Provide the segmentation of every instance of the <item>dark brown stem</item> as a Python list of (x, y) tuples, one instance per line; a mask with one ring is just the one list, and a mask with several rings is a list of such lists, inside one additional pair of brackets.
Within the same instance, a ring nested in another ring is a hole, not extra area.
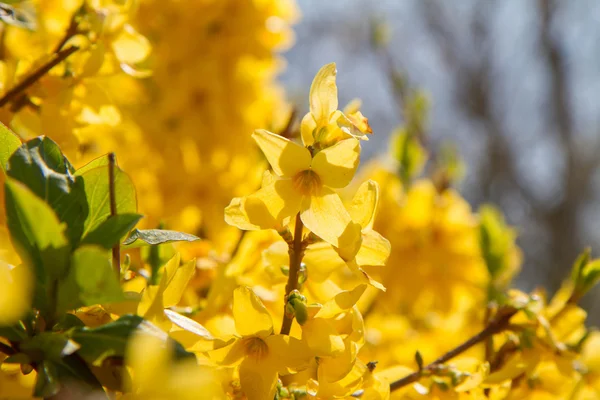
[[(108, 163), (109, 175), (109, 189), (110, 211), (110, 216), (114, 218), (117, 214), (116, 200), (115, 177), (116, 158), (114, 153), (109, 153), (108, 155), (109, 165)], [(112, 247), (112, 252), (113, 268), (120, 279), (120, 243), (118, 242)]]
[[(286, 303), (288, 297), (292, 291), (298, 289), (298, 278), (301, 262), (303, 258), (305, 246), (304, 247), (302, 238), (303, 224), (299, 214), (297, 214), (293, 242), (289, 247), (289, 260), (290, 260), (288, 281), (285, 289), (286, 293), (285, 299)], [(285, 305), (284, 307), (284, 315), (280, 333), (285, 335), (289, 335), (293, 320), (293, 316), (289, 316), (285, 311)]]
[(69, 46), (69, 47), (54, 54), (53, 58), (47, 63), (38, 68), (21, 82), (5, 93), (0, 100), (0, 108), (19, 97), (20, 94), (26, 90), (40, 79), (53, 68), (79, 49), (77, 46)]
[(72, 17), (69, 26), (66, 31), (65, 34), (61, 40), (57, 45), (54, 50), (54, 53), (58, 53), (71, 38), (76, 35), (79, 31), (78, 26), (79, 24), (77, 20), (77, 13), (78, 15), (77, 11)]
[(431, 363), (426, 366), (421, 370), (413, 373), (390, 384), (390, 391), (394, 391), (417, 381), (427, 372), (434, 370), (438, 366), (445, 363), (455, 357), (466, 351), (472, 347), (484, 341), (489, 337), (505, 330), (512, 316), (513, 316), (519, 311), (512, 307), (504, 307), (499, 310), (497, 314), (484, 329), (455, 348), (446, 353)]

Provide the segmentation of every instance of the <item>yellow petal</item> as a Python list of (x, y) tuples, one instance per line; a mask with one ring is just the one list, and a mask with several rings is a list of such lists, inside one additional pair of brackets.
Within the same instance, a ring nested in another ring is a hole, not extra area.
[(174, 306), (178, 304), (189, 282), (195, 271), (196, 265), (196, 260), (193, 259), (180, 266), (178, 266), (167, 282), (167, 286), (163, 294), (163, 305), (165, 308)]
[(159, 286), (147, 286), (142, 293), (142, 297), (137, 309), (137, 314), (167, 332), (171, 329), (171, 323), (164, 313), (163, 300), (163, 289)]
[(323, 242), (319, 242), (309, 246), (305, 253), (303, 261), (306, 264), (308, 272), (310, 275), (310, 280), (316, 282), (323, 282), (336, 270), (345, 267), (345, 263), (338, 255), (329, 243)]
[(358, 346), (347, 338), (345, 341), (346, 348), (341, 354), (336, 357), (325, 357), (320, 360), (319, 365), (319, 369), (322, 369), (319, 378), (324, 380), (327, 382), (336, 382), (343, 378), (352, 370), (358, 351)]
[(385, 266), (391, 251), (391, 243), (377, 232), (372, 230), (368, 230), (362, 234), (362, 244), (356, 255), (356, 261), (359, 266)]
[(306, 148), (279, 135), (260, 129), (262, 130), (255, 130), (252, 136), (259, 146), (267, 159), (273, 170), (277, 175), (285, 177), (292, 177), (299, 172), (310, 168), (311, 157), (310, 152)]
[(258, 400), (273, 399), (275, 395), (277, 379), (277, 373), (275, 369), (264, 363), (256, 360), (249, 357), (244, 360), (240, 366), (239, 373), (241, 387), (248, 400)]
[(317, 153), (314, 157), (311, 166), (312, 170), (318, 175), (324, 185), (335, 188), (342, 188), (347, 186), (352, 179), (359, 164), (360, 148), (359, 140), (354, 139), (345, 139)]
[(277, 180), (277, 177), (269, 170), (265, 170), (262, 177), (261, 184), (261, 188), (264, 187), (268, 186), (273, 183)]
[(335, 297), (323, 305), (323, 306), (315, 316), (317, 318), (331, 318), (353, 307), (362, 295), (366, 289), (368, 285), (362, 284), (349, 291), (343, 291), (334, 296)]
[(242, 230), (258, 230), (262, 228), (249, 222), (249, 218), (245, 210), (245, 204), (246, 198), (233, 198), (230, 203), (225, 209), (225, 220), (227, 224), (234, 226)]
[(269, 335), (273, 332), (273, 325), (271, 317), (269, 313), (258, 297), (254, 294), (252, 290), (246, 286), (242, 286), (234, 290), (233, 307), (233, 314), (237, 332), (243, 336), (256, 336), (265, 337)]
[(356, 222), (362, 226), (363, 230), (372, 228), (377, 210), (379, 198), (379, 186), (377, 182), (373, 180), (368, 180), (362, 184), (357, 191), (348, 210), (352, 220)]
[(360, 241), (360, 231), (356, 233), (350, 217), (343, 204), (338, 194), (329, 188), (323, 187), (319, 192), (309, 197), (305, 197), (302, 202), (301, 215), (301, 220), (308, 229), (327, 242), (337, 247), (340, 247), (340, 236), (346, 238), (348, 234), (347, 231), (352, 231), (352, 236), (358, 236), (347, 238), (342, 244), (352, 243), (352, 240)]
[(309, 146), (313, 144), (315, 139), (314, 137), (315, 129), (318, 127), (313, 116), (311, 113), (307, 113), (303, 118), (301, 122), (301, 126), (300, 127), (302, 140), (305, 146)]
[(140, 34), (130, 25), (125, 25), (123, 29), (117, 37), (112, 43), (113, 50), (119, 62), (127, 64), (136, 64), (145, 60), (148, 56), (151, 50), (151, 47), (149, 42), (144, 36)]
[[(262, 188), (254, 194), (246, 197), (242, 204), (245, 213), (247, 217), (247, 223), (265, 229), (270, 229), (277, 228), (285, 218), (295, 216), (299, 211), (302, 198), (294, 188), (291, 180), (284, 179), (274, 181), (271, 185)], [(244, 223), (239, 226), (248, 226)], [(232, 218), (230, 222), (235, 222)]]
[(246, 355), (245, 349), (244, 345), (243, 340), (234, 340), (233, 342), (223, 347), (207, 352), (208, 357), (213, 361), (219, 365), (226, 366), (234, 366), (239, 364), (243, 360)]
[(340, 257), (347, 262), (354, 259), (360, 249), (362, 245), (362, 240), (363, 236), (361, 230), (361, 226), (357, 223), (351, 222), (348, 227), (344, 233), (339, 239), (339, 246), (335, 249)]
[(306, 322), (302, 327), (302, 338), (312, 351), (314, 356), (321, 357), (329, 357), (341, 354), (345, 350), (345, 345), (342, 337), (338, 333), (334, 325), (330, 320), (319, 318), (315, 318)]
[(336, 79), (336, 63), (331, 63), (322, 67), (317, 73), (311, 85), (309, 97), (310, 111), (318, 125), (322, 125), (327, 124), (330, 115), (337, 110), (338, 106)]
[(353, 271), (358, 278), (376, 288), (385, 292), (387, 288), (380, 283), (372, 278), (368, 273), (358, 266), (355, 260), (347, 262), (348, 267)]
[(286, 374), (297, 371), (304, 368), (309, 364), (313, 357), (305, 343), (298, 339), (287, 335), (271, 335), (264, 340), (269, 349), (269, 354), (268, 361), (281, 374)]
[(174, 311), (168, 309), (164, 310), (165, 314), (174, 325), (169, 333), (171, 337), (180, 343), (187, 349), (191, 351), (206, 351), (214, 349), (215, 339), (206, 328), (197, 322)]
[(501, 383), (507, 380), (512, 379), (522, 374), (528, 374), (532, 372), (540, 362), (540, 352), (533, 350), (526, 350), (509, 358), (509, 360), (497, 371), (487, 376), (487, 377), (483, 383), (492, 385)]

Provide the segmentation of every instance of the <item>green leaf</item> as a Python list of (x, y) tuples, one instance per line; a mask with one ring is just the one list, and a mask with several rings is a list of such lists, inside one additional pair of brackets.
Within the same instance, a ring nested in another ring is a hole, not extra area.
[(20, 351), (28, 355), (34, 362), (38, 362), (42, 360), (48, 360), (58, 362), (63, 358), (72, 354), (79, 349), (79, 345), (76, 343), (63, 333), (55, 332), (42, 332), (22, 342), (19, 347)]
[(77, 245), (83, 230), (83, 223), (88, 212), (88, 207), (82, 178), (71, 175), (74, 169), (62, 153), (56, 143), (45, 137), (38, 137), (25, 143), (9, 158), (7, 171), (7, 175), (23, 183), (34, 193), (53, 208), (60, 221), (67, 223), (67, 235), (71, 243)]
[(34, 392), (34, 397), (42, 397), (46, 398), (55, 395), (61, 390), (62, 384), (76, 382), (78, 389), (96, 395), (105, 394), (100, 383), (87, 364), (76, 354), (70, 354), (55, 360), (53, 359), (45, 359), (38, 363), (38, 367), (37, 371), (38, 375)]
[(45, 360), (39, 364), (37, 371), (37, 377), (33, 395), (34, 397), (43, 398), (47, 398), (57, 394), (60, 388), (58, 373), (55, 365), (49, 361)]
[(36, 279), (33, 306), (38, 309), (44, 314), (49, 311), (49, 304), (47, 290), (51, 287), (50, 282), (61, 275), (67, 270), (69, 261), (69, 249), (68, 242), (63, 233), (64, 229), (53, 210), (43, 201), (22, 184), (7, 177), (5, 184), (5, 202), (8, 228), (13, 243), (22, 260), (27, 264), (32, 266)]
[(129, 338), (134, 333), (138, 326), (144, 319), (135, 315), (124, 315), (115, 321), (96, 328), (89, 328), (85, 327), (74, 331), (71, 336), (81, 347), (77, 353), (88, 363), (98, 366), (108, 357), (124, 357)]
[(110, 249), (115, 245), (130, 231), (134, 228), (137, 223), (142, 217), (142, 215), (129, 213), (127, 214), (119, 214), (115, 216), (111, 216), (92, 231), (87, 234), (83, 239), (81, 245), (94, 244)]
[(83, 306), (87, 306), (117, 302), (123, 300), (123, 294), (121, 290), (118, 278), (112, 268), (107, 251), (101, 248), (93, 246), (85, 246), (76, 250), (73, 254), (71, 260), (71, 267), (66, 278), (59, 283), (58, 296), (58, 303), (57, 307), (59, 311), (68, 311)]
[(14, 324), (16, 325), (0, 327), (0, 337), (15, 342), (19, 342), (27, 337), (27, 334), (23, 326), (19, 324)]
[[(101, 166), (84, 171), (80, 176), (84, 182), (85, 191), (89, 209), (87, 217), (84, 222), (84, 227), (82, 237), (93, 231), (106, 221), (111, 214), (110, 208), (109, 189), (109, 170), (108, 166)], [(137, 203), (135, 189), (130, 177), (116, 167), (115, 169), (115, 180), (116, 206), (117, 214), (122, 214), (135, 213), (137, 208)]]
[(67, 313), (62, 315), (55, 325), (52, 327), (53, 331), (64, 331), (68, 330), (72, 328), (78, 328), (86, 326), (78, 317), (73, 314)]
[(582, 274), (585, 266), (589, 263), (591, 256), (591, 248), (586, 248), (577, 258), (574, 263), (572, 267), (571, 274), (571, 278), (575, 286), (578, 286), (581, 282)]
[(123, 243), (125, 245), (130, 246), (138, 239), (149, 245), (157, 245), (171, 242), (182, 241), (186, 241), (190, 242), (200, 240), (200, 238), (194, 235), (175, 231), (167, 230), (155, 229), (143, 230), (135, 229)]
[(76, 382), (83, 391), (87, 392), (91, 392), (95, 395), (90, 397), (107, 399), (106, 395), (101, 384), (90, 368), (80, 356), (75, 353), (62, 358), (56, 365), (61, 383), (67, 383)]
[(10, 356), (3, 360), (2, 364), (30, 364), (31, 360), (29, 356), (24, 353), (17, 353)]
[(419, 140), (415, 135), (411, 134), (405, 129), (399, 129), (394, 135), (392, 141), (392, 148), (394, 152), (394, 156), (398, 163), (400, 175), (404, 184), (407, 185), (422, 172), (428, 157), (427, 151), (421, 144)]
[(5, 173), (6, 171), (7, 164), (10, 157), (21, 145), (21, 140), (3, 124), (0, 121), (0, 166)]
[(596, 259), (591, 261), (584, 266), (581, 274), (582, 278), (582, 283), (583, 293), (586, 293), (597, 284), (600, 279), (600, 259)]
[(492, 280), (492, 286), (497, 286), (496, 289), (506, 287), (517, 271), (517, 265), (514, 260), (515, 244), (516, 234), (512, 228), (506, 224), (503, 216), (499, 210), (492, 206), (488, 205), (484, 205), (479, 209), (480, 223), (480, 248), (489, 273)]
[(106, 154), (102, 156), (97, 158), (75, 171), (74, 175), (76, 176), (80, 176), (86, 172), (96, 168), (109, 165), (109, 160)]

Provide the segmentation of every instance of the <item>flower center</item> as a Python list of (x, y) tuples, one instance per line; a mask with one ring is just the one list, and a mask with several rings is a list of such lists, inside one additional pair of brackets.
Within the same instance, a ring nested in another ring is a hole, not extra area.
[(269, 350), (267, 345), (261, 338), (257, 337), (251, 337), (243, 339), (245, 343), (243, 343), (245, 351), (247, 356), (260, 360), (265, 358), (268, 354)]
[(296, 174), (292, 179), (293, 184), (295, 189), (301, 193), (305, 195), (309, 195), (317, 193), (321, 186), (321, 181), (319, 177), (316, 173), (311, 170), (305, 170)]

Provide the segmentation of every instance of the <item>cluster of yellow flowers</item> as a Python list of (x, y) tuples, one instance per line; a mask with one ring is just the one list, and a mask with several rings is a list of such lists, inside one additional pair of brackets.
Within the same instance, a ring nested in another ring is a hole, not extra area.
[[(252, 145), (249, 134), (254, 128), (273, 125), (274, 117), (285, 118), (283, 111), (283, 96), (274, 79), (283, 62), (273, 53), (288, 48), (293, 38), (290, 25), (296, 18), (295, 4), (291, 0), (245, 1), (232, 0), (183, 2), (177, 1), (143, 0), (140, 4), (135, 24), (151, 40), (153, 51), (150, 62), (153, 78), (142, 82), (145, 101), (135, 107), (132, 116), (141, 130), (149, 153), (133, 161), (126, 150), (122, 152), (123, 167), (131, 173), (143, 198), (140, 202), (141, 210), (152, 217), (151, 224), (163, 222), (178, 229), (199, 234), (221, 244), (238, 233), (227, 229), (222, 217), (222, 205), (232, 197), (256, 188), (259, 184), (263, 166), (259, 154)], [(273, 129), (280, 130), (282, 123), (274, 123)]]
[[(11, 212), (2, 200), (0, 219), (0, 398), (31, 398), (32, 392), (80, 398), (109, 394), (111, 398), (146, 399), (331, 399), (592, 400), (600, 397), (600, 335), (585, 327), (586, 312), (576, 304), (600, 278), (600, 263), (585, 252), (574, 263), (572, 276), (553, 297), (540, 290), (528, 294), (509, 287), (522, 262), (514, 232), (495, 209), (485, 206), (475, 213), (457, 191), (426, 178), (415, 180), (376, 160), (365, 167), (356, 180), (362, 145), (373, 131), (355, 103), (339, 111), (335, 63), (320, 68), (310, 88), (309, 108), (296, 135), (287, 128), (284, 136), (258, 127), (282, 130), (274, 111), (282, 109), (280, 94), (273, 82), (278, 63), (272, 52), (290, 42), (289, 23), (294, 19), (294, 4), (283, 0), (161, 1), (42, 0), (33, 3), (36, 19), (15, 6), (6, 6), (15, 20), (3, 27), (2, 90), (0, 118), (24, 140), (43, 133), (57, 142), (68, 157), (81, 165), (100, 152), (115, 149), (137, 186), (141, 211), (149, 213), (148, 227), (164, 221), (168, 227), (196, 232), (209, 239), (183, 246), (156, 241), (138, 251), (132, 243), (143, 233), (130, 234), (123, 264), (114, 257), (114, 242), (98, 250), (92, 238), (72, 246), (49, 241), (49, 258), (58, 265), (59, 250), (73, 251), (67, 269), (72, 269), (82, 257), (92, 279), (102, 272), (94, 262), (113, 248), (114, 287), (102, 276), (100, 287), (87, 287), (85, 274), (74, 283), (60, 275), (46, 293), (51, 300), (61, 290), (87, 294), (74, 310), (66, 306), (60, 321), (32, 308), (32, 277), (13, 227), (6, 227), (9, 212), (25, 226), (31, 214)], [(12, 149), (21, 146), (21, 140), (0, 128), (0, 182), (13, 203), (18, 195), (29, 199), (35, 218), (65, 223), (24, 187), (6, 165)], [(99, 158), (77, 171), (62, 159), (61, 170), (41, 171), (44, 178), (65, 176), (68, 183), (105, 166)], [(84, 375), (86, 370), (106, 393), (86, 392), (83, 383), (49, 379)], [(51, 370), (79, 364), (81, 371)], [(266, 172), (258, 148), (270, 166)], [(106, 215), (117, 217), (117, 205)]]

